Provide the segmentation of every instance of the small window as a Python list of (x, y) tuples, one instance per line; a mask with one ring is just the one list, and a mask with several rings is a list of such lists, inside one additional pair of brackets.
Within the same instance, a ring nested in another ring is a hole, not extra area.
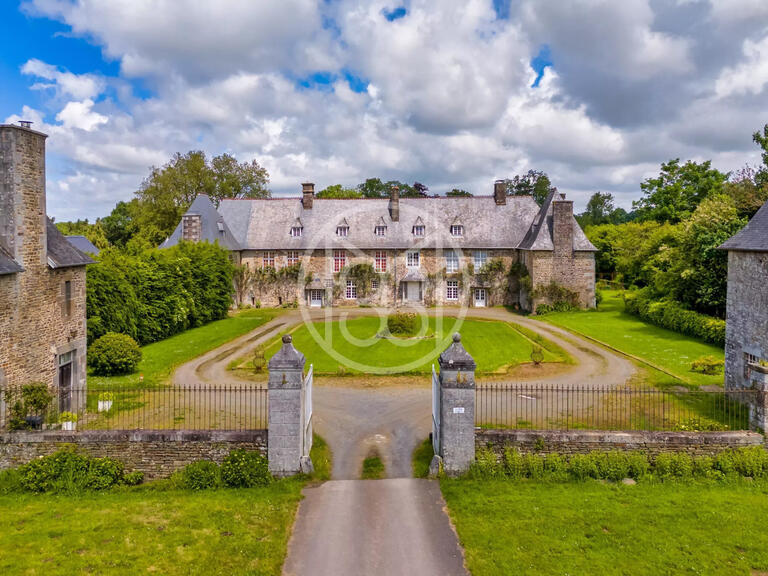
[(265, 251), (263, 255), (263, 268), (275, 268), (275, 251)]
[(475, 251), (473, 255), (474, 266), (476, 270), (480, 270), (486, 263), (487, 259), (487, 251)]
[(378, 290), (380, 286), (380, 283), (378, 278), (374, 278), (371, 282), (371, 289), (374, 291)]
[(454, 273), (458, 271), (459, 267), (459, 258), (456, 252), (451, 250), (445, 253), (446, 267), (446, 273)]
[(376, 226), (375, 227), (374, 232), (376, 236), (380, 236), (382, 237), (386, 235), (387, 226), (378, 225)]
[(420, 267), (420, 253), (417, 251), (408, 251), (406, 258), (407, 267), (416, 268)]
[(333, 257), (334, 258), (333, 263), (333, 268), (334, 272), (340, 272), (346, 265), (346, 250), (334, 250)]
[(463, 226), (461, 225), (451, 225), (450, 230), (452, 236), (463, 236)]
[(72, 313), (72, 284), (69, 280), (64, 282), (64, 315), (69, 317)]
[(423, 237), (425, 234), (425, 226), (423, 225), (415, 225), (413, 228), (413, 235), (417, 237)]
[(298, 226), (294, 226), (293, 228), (292, 226), (290, 233), (291, 237), (301, 237), (303, 233), (303, 227)]
[(336, 235), (340, 237), (346, 237), (348, 236), (349, 228), (348, 226), (337, 226), (336, 231)]
[(744, 378), (748, 380), (751, 378), (751, 371), (750, 364), (755, 364), (759, 363), (759, 358), (756, 356), (748, 353), (744, 353), (744, 366), (743, 370), (744, 374)]
[(384, 251), (376, 251), (375, 254), (374, 264), (374, 268), (376, 272), (387, 272), (387, 253)]
[(346, 294), (345, 292), (346, 299), (357, 299), (356, 288), (356, 283), (351, 280), (347, 280), (346, 283)]
[(446, 286), (446, 300), (454, 301), (458, 300), (458, 281), (454, 280), (448, 280)]
[(293, 266), (298, 265), (300, 260), (300, 256), (298, 251), (288, 251), (287, 254), (287, 265), (289, 266)]

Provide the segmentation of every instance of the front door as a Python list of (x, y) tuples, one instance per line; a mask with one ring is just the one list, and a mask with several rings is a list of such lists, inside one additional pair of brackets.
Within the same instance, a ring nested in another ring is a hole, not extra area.
[(59, 369), (58, 387), (59, 397), (59, 412), (71, 411), (72, 387), (72, 362), (70, 359), (67, 363), (60, 364)]
[(407, 282), (407, 300), (411, 302), (418, 302), (421, 300), (420, 287), (420, 282)]
[(485, 307), (487, 300), (487, 292), (485, 288), (474, 288), (474, 299), (475, 307)]
[(323, 307), (323, 290), (317, 289), (311, 289), (310, 292), (310, 307)]

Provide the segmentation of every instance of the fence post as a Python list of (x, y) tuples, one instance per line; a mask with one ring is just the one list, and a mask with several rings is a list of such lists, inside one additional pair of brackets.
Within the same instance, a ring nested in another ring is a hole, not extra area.
[(754, 391), (751, 395), (747, 392), (747, 403), (749, 406), (750, 428), (761, 431), (768, 431), (768, 368), (754, 363), (750, 368), (752, 383), (752, 388)]
[(303, 370), (305, 363), (305, 356), (295, 349), (290, 334), (282, 337), (282, 347), (270, 360), (268, 364), (269, 377), (268, 388), (268, 453), (269, 471), (276, 476), (287, 476), (300, 472), (303, 440), (304, 388), (304, 377)]
[(466, 471), (475, 460), (475, 376), (476, 363), (463, 347), (460, 334), (456, 333), (453, 337), (453, 342), (440, 356), (438, 360), (440, 371), (440, 455), (445, 473), (453, 475)]

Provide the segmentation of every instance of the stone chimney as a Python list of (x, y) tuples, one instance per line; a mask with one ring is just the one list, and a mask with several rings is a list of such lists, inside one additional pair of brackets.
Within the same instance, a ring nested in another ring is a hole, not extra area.
[(494, 197), (496, 205), (506, 205), (506, 185), (504, 180), (496, 180), (494, 184)]
[(47, 267), (45, 152), (45, 141), (48, 136), (30, 128), (30, 122), (24, 122), (21, 126), (13, 125), (0, 125), (0, 246), (26, 269)]
[(559, 198), (555, 198), (552, 203), (553, 207), (553, 233), (554, 257), (566, 257), (571, 258), (573, 255), (573, 201), (565, 200), (565, 194), (560, 194)]
[(390, 194), (390, 199), (389, 208), (391, 220), (394, 222), (399, 222), (399, 186), (392, 186)]
[(305, 210), (311, 210), (313, 206), (314, 194), (314, 183), (307, 182), (302, 184), (302, 205)]
[(182, 216), (182, 223), (181, 240), (189, 242), (199, 242), (201, 238), (201, 214), (187, 213)]

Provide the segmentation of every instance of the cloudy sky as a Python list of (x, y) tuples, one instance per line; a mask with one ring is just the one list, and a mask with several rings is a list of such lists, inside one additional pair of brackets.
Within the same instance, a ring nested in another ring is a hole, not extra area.
[(368, 177), (424, 182), (434, 193), (460, 186), (477, 194), (491, 193), (493, 180), (535, 168), (543, 170), (581, 207), (595, 190), (610, 191), (625, 208), (639, 195), (639, 181), (658, 172), (659, 164), (671, 158), (712, 159), (716, 167), (728, 171), (760, 160), (750, 135), (768, 121), (768, 0), (449, 0), (433, 1), (185, 0), (4, 0), (0, 8), (0, 121), (33, 120), (35, 128), (48, 133), (48, 212), (61, 220), (106, 215), (118, 200), (130, 198), (152, 165), (162, 165), (174, 152), (200, 148), (213, 155), (228, 151), (243, 161), (254, 158), (269, 170), (274, 194), (296, 193), (307, 178), (321, 187), (335, 183), (354, 185)]

